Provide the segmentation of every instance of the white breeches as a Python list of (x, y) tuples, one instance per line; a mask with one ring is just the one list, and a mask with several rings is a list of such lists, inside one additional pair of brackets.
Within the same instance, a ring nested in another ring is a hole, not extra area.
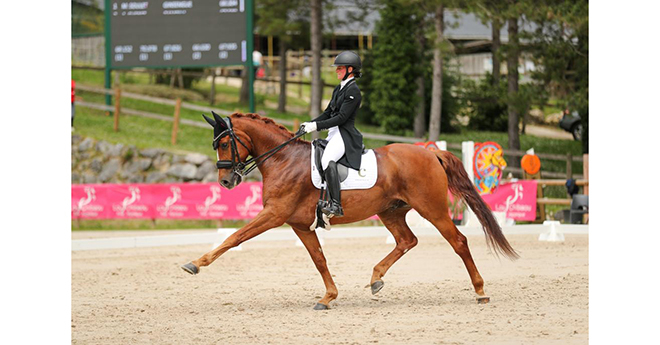
[(330, 161), (334, 161), (337, 162), (345, 153), (345, 146), (338, 127), (333, 127), (329, 129), (329, 133), (327, 139), (329, 141), (326, 147), (321, 160), (323, 171), (328, 167)]

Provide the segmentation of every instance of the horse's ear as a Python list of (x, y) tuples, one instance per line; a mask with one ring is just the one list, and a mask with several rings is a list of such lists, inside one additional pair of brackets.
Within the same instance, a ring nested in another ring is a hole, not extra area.
[(213, 127), (215, 127), (217, 122), (203, 114), (202, 114), (205, 120)]
[(217, 123), (222, 125), (223, 122), (224, 124), (224, 122), (221, 117), (222, 116), (220, 116), (214, 112), (212, 110), (212, 114), (214, 118)]
[(228, 129), (228, 126), (226, 121), (219, 115), (212, 111), (212, 114), (219, 129), (223, 130)]

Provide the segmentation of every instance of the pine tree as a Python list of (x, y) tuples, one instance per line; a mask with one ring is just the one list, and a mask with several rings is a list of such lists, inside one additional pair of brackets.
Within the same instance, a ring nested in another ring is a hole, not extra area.
[(412, 129), (418, 100), (416, 79), (422, 73), (419, 64), (419, 50), (416, 38), (416, 25), (413, 20), (413, 9), (409, 6), (403, 6), (399, 1), (391, 0), (385, 0), (380, 11), (381, 19), (377, 24), (375, 32), (378, 40), (374, 47), (372, 70), (365, 69), (365, 73), (372, 73), (372, 78), (370, 88), (371, 92), (364, 96), (371, 112), (373, 112), (375, 121), (390, 133), (400, 133), (405, 129)]

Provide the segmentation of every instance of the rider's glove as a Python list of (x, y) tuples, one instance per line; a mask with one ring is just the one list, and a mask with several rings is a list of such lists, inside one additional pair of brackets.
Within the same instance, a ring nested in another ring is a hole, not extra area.
[(304, 133), (309, 133), (313, 132), (317, 130), (317, 126), (316, 122), (303, 122), (305, 123), (301, 124), (300, 130), (306, 132)]

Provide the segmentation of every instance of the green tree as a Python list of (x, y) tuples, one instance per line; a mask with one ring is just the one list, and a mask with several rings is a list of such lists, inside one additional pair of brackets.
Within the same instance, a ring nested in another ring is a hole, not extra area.
[(398, 0), (384, 0), (380, 11), (381, 19), (376, 25), (375, 34), (378, 38), (378, 42), (374, 47), (372, 66), (373, 70), (364, 72), (373, 74), (370, 87), (370, 93), (365, 95), (366, 101), (374, 115), (374, 120), (389, 132), (394, 133), (399, 133), (411, 127), (415, 113), (415, 108), (418, 101), (416, 80), (421, 73), (419, 63), (419, 51), (416, 40), (416, 26), (413, 19), (414, 9), (410, 6), (405, 6)]
[(299, 32), (305, 27), (305, 22), (303, 19), (308, 11), (308, 2), (304, 0), (261, 0), (256, 3), (256, 25), (257, 29), (261, 35), (278, 37), (280, 63), (279, 65), (280, 93), (278, 101), (278, 112), (286, 112), (286, 69), (287, 63), (286, 59), (288, 47), (293, 43), (293, 36), (289, 33), (294, 32)]
[(545, 0), (526, 15), (538, 26), (535, 31), (523, 34), (524, 38), (530, 41), (529, 48), (534, 63), (539, 67), (531, 74), (535, 83), (548, 91), (542, 96), (547, 97), (552, 96), (558, 99), (563, 107), (578, 111), (582, 118), (583, 132), (582, 140), (584, 153), (588, 153), (588, 79), (589, 57), (588, 53), (589, 31), (588, 0), (569, 1), (555, 0)]

